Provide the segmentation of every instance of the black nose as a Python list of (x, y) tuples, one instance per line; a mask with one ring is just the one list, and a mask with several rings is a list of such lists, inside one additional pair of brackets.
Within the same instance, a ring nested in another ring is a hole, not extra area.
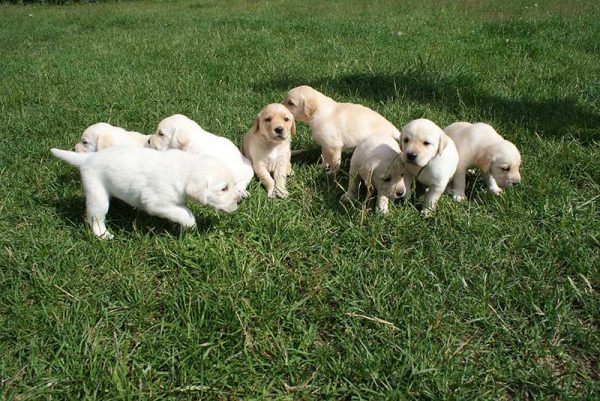
[(282, 134), (283, 130), (283, 128), (281, 127), (277, 127), (273, 130), (278, 134)]
[(520, 181), (513, 181), (513, 186), (518, 186), (520, 183)]
[(150, 144), (150, 137), (147, 142), (148, 144), (149, 146)]
[(237, 201), (238, 206), (242, 201), (242, 200), (240, 197)]
[(399, 198), (403, 197), (405, 195), (405, 191), (398, 191), (397, 193), (396, 191), (396, 196)]
[(413, 161), (417, 158), (417, 155), (414, 153), (407, 153), (406, 156), (408, 160)]

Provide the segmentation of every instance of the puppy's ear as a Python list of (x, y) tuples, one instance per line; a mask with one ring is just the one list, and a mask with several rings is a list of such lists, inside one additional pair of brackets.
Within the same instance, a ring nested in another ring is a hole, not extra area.
[(438, 145), (437, 155), (440, 157), (451, 139), (444, 133), (442, 133), (440, 137), (439, 146)]
[(365, 183), (366, 187), (370, 190), (372, 189), (372, 182), (373, 182), (372, 178), (375, 170), (374, 166), (370, 165), (371, 164), (367, 164), (360, 169), (360, 174), (363, 178), (363, 180)]
[(259, 132), (260, 128), (260, 114), (261, 113), (257, 114), (250, 129), (250, 131), (252, 134), (256, 134)]
[(182, 150), (186, 150), (188, 146), (190, 138), (189, 137), (189, 133), (184, 130), (175, 129), (172, 136), (171, 141), (171, 145), (168, 147)]
[(113, 146), (114, 142), (111, 132), (104, 131), (103, 132), (99, 132), (96, 136), (96, 147), (95, 151), (100, 151), (109, 147)]
[(404, 147), (403, 134), (401, 130), (400, 134), (399, 145), (400, 145), (401, 153), (404, 152)]
[(489, 173), (492, 164), (495, 158), (489, 150), (484, 150), (475, 160), (477, 165), (482, 172), (486, 174)]
[(302, 99), (303, 99), (304, 108), (303, 109), (304, 113), (308, 118), (312, 118), (314, 113), (316, 112), (317, 106), (317, 102), (315, 98), (306, 99), (303, 95)]
[(209, 184), (207, 178), (196, 178), (193, 174), (185, 189), (187, 197), (205, 206), (208, 200), (208, 196)]

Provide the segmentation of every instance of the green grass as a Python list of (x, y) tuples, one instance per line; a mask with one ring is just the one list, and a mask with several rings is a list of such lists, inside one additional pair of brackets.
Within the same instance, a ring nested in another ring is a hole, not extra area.
[[(600, 213), (600, 7), (598, 1), (426, 1), (253, 2), (208, 0), (173, 2), (131, 2), (60, 6), (0, 6), (0, 398), (8, 400), (54, 399), (357, 400), (501, 400), (598, 399), (600, 395)], [(457, 204), (444, 195), (435, 216), (426, 220), (419, 215), (422, 194), (393, 208), (386, 218), (372, 212), (373, 201), (349, 206), (337, 202), (347, 183), (346, 176), (328, 177), (315, 166), (319, 152), (306, 125), (299, 124), (294, 146), (309, 151), (294, 162), (296, 175), (289, 180), (290, 199), (271, 202), (256, 180), (251, 184), (251, 197), (231, 216), (194, 206), (200, 229), (180, 236), (167, 223), (114, 200), (107, 222), (117, 239), (106, 243), (93, 238), (83, 221), (84, 201), (77, 171), (49, 155), (50, 147), (71, 148), (85, 127), (99, 121), (150, 133), (162, 117), (183, 112), (205, 128), (239, 142), (258, 111), (268, 103), (281, 101), (288, 90), (299, 83), (312, 85), (336, 99), (361, 103), (376, 109), (398, 126), (423, 115), (443, 126), (458, 120), (486, 121), (521, 148), (523, 185), (497, 198), (486, 191), (480, 178), (470, 177), (469, 203)]]

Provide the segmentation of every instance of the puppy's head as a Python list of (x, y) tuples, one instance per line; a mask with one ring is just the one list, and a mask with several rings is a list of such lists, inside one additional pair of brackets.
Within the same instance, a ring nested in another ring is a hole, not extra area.
[(250, 130), (252, 134), (262, 136), (266, 142), (279, 143), (289, 141), (296, 131), (294, 117), (290, 111), (281, 104), (277, 103), (273, 103), (266, 106), (256, 117)]
[(418, 119), (410, 122), (402, 128), (400, 143), (401, 149), (404, 154), (404, 157), (407, 163), (423, 167), (428, 164), (431, 159), (442, 154), (450, 139), (441, 128), (431, 121), (426, 119)]
[(190, 198), (204, 205), (227, 212), (232, 212), (238, 209), (239, 204), (241, 201), (241, 195), (239, 191), (235, 186), (234, 177), (231, 171), (225, 164), (214, 158), (209, 156), (202, 156), (202, 162), (196, 170), (190, 175), (186, 188), (186, 195)]
[(405, 195), (406, 191), (404, 176), (405, 165), (401, 153), (394, 149), (392, 149), (389, 145), (383, 144), (375, 149), (374, 155), (377, 159), (370, 169), (370, 180), (368, 177), (365, 181), (367, 185), (371, 185), (376, 188), (378, 194), (383, 195), (391, 199), (396, 199), (401, 198)]
[(171, 149), (176, 149), (185, 150), (189, 141), (190, 135), (194, 128), (197, 124), (192, 120), (183, 115), (177, 114), (162, 120), (158, 125), (156, 132), (148, 138), (147, 146), (160, 151)]
[(321, 93), (309, 86), (304, 85), (295, 88), (289, 91), (283, 103), (284, 106), (292, 113), (296, 120), (309, 123), (308, 122), (312, 121), (314, 113), (317, 111), (318, 107), (319, 95), (323, 96)]
[(98, 123), (90, 126), (83, 132), (81, 139), (75, 146), (75, 151), (81, 153), (94, 152), (102, 150), (112, 146), (114, 141), (113, 139), (114, 131), (119, 129), (107, 123)]
[(519, 185), (521, 181), (520, 171), (521, 157), (519, 152), (515, 145), (508, 141), (504, 140), (501, 142), (491, 146), (484, 150), (481, 155), (476, 161), (482, 172), (492, 175), (500, 187), (509, 187)]

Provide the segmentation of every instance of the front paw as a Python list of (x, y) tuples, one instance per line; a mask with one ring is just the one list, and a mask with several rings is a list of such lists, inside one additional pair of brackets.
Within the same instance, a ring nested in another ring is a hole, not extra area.
[(250, 192), (245, 189), (240, 189), (239, 191), (240, 195), (242, 198), (246, 198), (250, 197)]
[(342, 202), (349, 202), (356, 198), (356, 194), (355, 194), (352, 192), (345, 192), (345, 193), (341, 195), (340, 200)]
[(274, 192), (275, 196), (284, 199), (282, 198), (286, 198), (289, 196), (289, 192), (284, 188), (275, 187)]
[(452, 198), (457, 202), (462, 202), (466, 200), (467, 198), (465, 194), (452, 193)]
[(383, 215), (387, 215), (389, 212), (388, 205), (384, 205), (386, 206), (378, 206), (376, 212)]
[(112, 235), (108, 230), (99, 236), (100, 239), (105, 240), (112, 240), (114, 237), (113, 233)]
[(433, 213), (433, 209), (427, 208), (429, 207), (424, 207), (421, 211), (421, 215), (426, 218), (431, 217)]
[(500, 187), (496, 187), (492, 188), (489, 188), (490, 192), (491, 192), (498, 196), (502, 195), (503, 191)]

